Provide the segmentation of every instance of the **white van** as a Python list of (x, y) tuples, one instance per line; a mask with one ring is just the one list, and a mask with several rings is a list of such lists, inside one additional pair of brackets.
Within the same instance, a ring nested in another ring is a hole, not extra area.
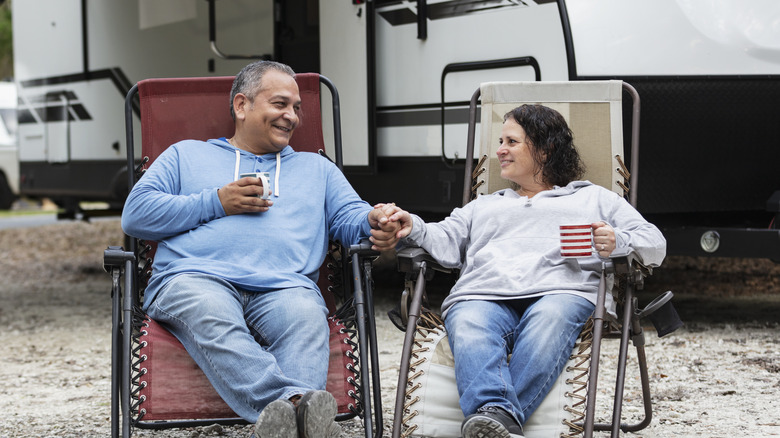
[(17, 123), (17, 90), (15, 82), (0, 82), (0, 210), (10, 209), (19, 189), (19, 166), (18, 147), (16, 139)]

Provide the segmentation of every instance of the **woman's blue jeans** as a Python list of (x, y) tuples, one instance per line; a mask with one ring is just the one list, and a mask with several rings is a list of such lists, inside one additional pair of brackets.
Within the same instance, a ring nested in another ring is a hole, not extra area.
[(274, 400), (291, 397), (315, 389), (325, 389), (329, 356), (327, 308), (318, 291), (302, 288), (285, 289), (268, 292), (253, 292), (241, 291), (222, 279), (199, 274), (177, 276), (168, 282), (147, 309), (148, 316), (162, 324), (176, 336), (205, 374), (218, 393), (237, 414), (246, 420), (254, 423), (265, 406)]
[(541, 403), (563, 370), (584, 324), (592, 313), (595, 306), (584, 298), (569, 294), (550, 294), (542, 297), (504, 301), (469, 300), (457, 302), (448, 310), (445, 321), (449, 342), (454, 356), (456, 377), (462, 412), (467, 416), (486, 406), (497, 406), (512, 414), (520, 424), (524, 424), (528, 418)]

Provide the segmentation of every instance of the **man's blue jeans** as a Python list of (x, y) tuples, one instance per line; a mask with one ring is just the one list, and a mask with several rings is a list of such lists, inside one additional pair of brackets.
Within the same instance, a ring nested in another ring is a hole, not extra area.
[(242, 291), (221, 279), (199, 274), (177, 276), (170, 280), (147, 309), (148, 316), (163, 324), (176, 336), (203, 371), (219, 394), (238, 415), (252, 423), (256, 421), (261, 410), (270, 402), (316, 389), (325, 389), (329, 357), (329, 335), (326, 304), (318, 292), (303, 288), (286, 289), (262, 293)]
[(454, 355), (456, 376), (461, 408), (466, 417), (484, 406), (497, 406), (514, 415), (520, 424), (524, 424), (528, 418), (541, 403), (563, 370), (581, 330), (595, 306), (584, 298), (569, 294), (550, 294), (542, 297), (504, 301), (473, 300), (457, 302), (448, 310), (445, 321), (449, 342)]

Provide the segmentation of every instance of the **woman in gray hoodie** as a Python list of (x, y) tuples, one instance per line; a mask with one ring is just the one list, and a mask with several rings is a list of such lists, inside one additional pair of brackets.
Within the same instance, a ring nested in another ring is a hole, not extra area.
[[(594, 310), (602, 258), (607, 257), (617, 248), (632, 247), (650, 267), (660, 265), (665, 255), (666, 243), (660, 231), (646, 220), (624, 199), (611, 191), (581, 179), (584, 169), (566, 121), (557, 111), (541, 105), (522, 105), (505, 115), (497, 153), (501, 168), (501, 177), (514, 183), (513, 188), (481, 196), (438, 223), (426, 223), (418, 217), (402, 210), (390, 218), (406, 224), (399, 233), (408, 243), (425, 248), (441, 265), (460, 269), (460, 277), (441, 307), (454, 359), (461, 408), (466, 418), (462, 426), (463, 437), (521, 437), (523, 424), (542, 401), (562, 371), (582, 327)], [(591, 224), (594, 252), (589, 256), (565, 259), (561, 254), (559, 226), (565, 224)]]

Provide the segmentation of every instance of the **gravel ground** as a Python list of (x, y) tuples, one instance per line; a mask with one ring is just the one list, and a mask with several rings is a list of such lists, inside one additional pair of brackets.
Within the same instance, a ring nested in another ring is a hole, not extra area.
[[(0, 292), (0, 437), (104, 437), (109, 435), (110, 413), (110, 280), (102, 268), (102, 251), (109, 245), (121, 245), (123, 239), (116, 219), (91, 222), (62, 222), (41, 227), (0, 231), (0, 271), (3, 277)], [(658, 339), (650, 327), (646, 338), (654, 406), (654, 420), (648, 428), (629, 437), (763, 437), (780, 435), (780, 296), (780, 266), (765, 260), (697, 259), (670, 257), (650, 280), (639, 302), (645, 304), (660, 291), (675, 290), (677, 307), (687, 326), (667, 337)], [(384, 285), (376, 293), (385, 426), (385, 436), (389, 436), (402, 337), (385, 316), (403, 285), (398, 275), (390, 270), (378, 275)], [(206, 427), (158, 432), (136, 431), (136, 436), (177, 437), (249, 437), (249, 427)], [(624, 413), (630, 419), (638, 415), (638, 383), (629, 367)], [(363, 436), (358, 420), (343, 423), (344, 437)], [(603, 351), (609, 360), (617, 357), (617, 341), (607, 340)], [(608, 361), (602, 367), (602, 388), (615, 379)], [(602, 390), (598, 396), (601, 417), (609, 407), (610, 396)], [(432, 284), (431, 293), (435, 298), (438, 287), (445, 288), (448, 278)], [(380, 268), (389, 264), (381, 259)]]

